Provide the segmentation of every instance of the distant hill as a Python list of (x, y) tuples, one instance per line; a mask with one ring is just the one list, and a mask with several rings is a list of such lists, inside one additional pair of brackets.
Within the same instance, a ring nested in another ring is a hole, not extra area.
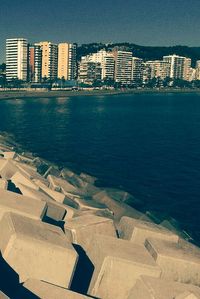
[(144, 59), (145, 61), (150, 60), (162, 59), (163, 56), (172, 54), (176, 54), (182, 56), (188, 57), (192, 59), (192, 65), (194, 66), (197, 60), (200, 60), (200, 47), (196, 47), (180, 46), (179, 45), (171, 47), (158, 47), (142, 46), (134, 44), (128, 43), (119, 43), (109, 44), (95, 43), (91, 43), (89, 44), (84, 44), (78, 47), (78, 60), (80, 60), (81, 56), (87, 55), (91, 53), (94, 53), (102, 49), (111, 50), (116, 47), (119, 47), (120, 49), (132, 51), (134, 57), (135, 56)]

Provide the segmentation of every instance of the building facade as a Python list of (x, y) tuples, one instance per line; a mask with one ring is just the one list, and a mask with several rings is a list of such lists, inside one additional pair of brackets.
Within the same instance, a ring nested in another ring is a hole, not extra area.
[(104, 50), (101, 50), (96, 53), (89, 55), (88, 56), (89, 61), (102, 64), (101, 65), (102, 71), (101, 75), (101, 79), (109, 79), (114, 80), (115, 65), (114, 56), (112, 52), (108, 52)]
[(147, 60), (146, 65), (148, 65), (150, 69), (150, 79), (156, 78), (160, 78), (162, 80), (167, 79), (165, 78), (170, 77), (170, 63), (165, 61), (159, 60), (156, 60), (152, 61), (148, 61)]
[(26, 82), (27, 81), (28, 61), (28, 44), (26, 39), (22, 38), (14, 38), (10, 39), (6, 39), (6, 77), (7, 81), (11, 81), (13, 79), (18, 79)]
[(42, 80), (44, 80), (48, 79), (53, 80), (57, 78), (58, 68), (58, 45), (52, 43), (47, 41), (43, 41), (45, 42), (40, 42), (35, 45), (37, 45), (41, 47), (42, 51), (42, 70), (41, 77), (42, 75)]
[(58, 46), (58, 78), (62, 79), (63, 78), (66, 80), (72, 80), (76, 79), (77, 75), (77, 62), (76, 64), (77, 56), (77, 46), (76, 44), (64, 43), (60, 43)]
[(132, 76), (132, 52), (123, 51), (119, 50), (114, 50), (113, 52), (115, 63), (115, 81), (124, 84), (128, 84), (131, 82)]
[(131, 79), (134, 83), (141, 82), (143, 77), (144, 64), (142, 59), (141, 58), (133, 57), (132, 58), (132, 77)]
[(174, 54), (174, 55), (165, 56), (163, 57), (163, 61), (169, 63), (170, 67), (170, 78), (174, 79), (178, 79), (187, 80), (187, 76), (189, 65), (191, 66), (191, 59), (184, 57), (179, 56)]
[(29, 55), (28, 64), (28, 81), (37, 83), (41, 82), (42, 76), (42, 51), (41, 46), (37, 45), (29, 45), (28, 50)]
[(89, 60), (87, 56), (86, 57), (82, 57), (81, 61), (79, 65), (79, 71), (78, 80), (81, 82), (91, 84), (95, 81), (101, 81), (102, 75), (102, 69), (101, 64), (97, 62), (93, 62)]
[(196, 60), (196, 64), (195, 71), (196, 69), (195, 78), (196, 80), (200, 80), (200, 60), (198, 60), (197, 62)]

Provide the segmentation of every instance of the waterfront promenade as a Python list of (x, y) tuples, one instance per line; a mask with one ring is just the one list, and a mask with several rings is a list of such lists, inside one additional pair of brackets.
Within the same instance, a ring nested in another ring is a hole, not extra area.
[(0, 90), (0, 100), (5, 99), (31, 98), (56, 97), (63, 97), (84, 96), (102, 96), (107, 95), (112, 96), (110, 95), (127, 94), (133, 94), (154, 93), (200, 93), (200, 89), (178, 89), (169, 88), (165, 89), (127, 89), (95, 90), (94, 89), (88, 90), (89, 89), (82, 90), (76, 91), (78, 90), (71, 91), (73, 90), (41, 90), (6, 90)]

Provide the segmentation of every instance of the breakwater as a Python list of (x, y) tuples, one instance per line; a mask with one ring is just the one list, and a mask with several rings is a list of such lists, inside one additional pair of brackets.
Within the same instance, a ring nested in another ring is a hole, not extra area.
[(143, 213), (126, 204), (132, 195), (124, 191), (110, 188), (97, 187), (96, 183), (98, 179), (85, 173), (76, 173), (67, 168), (61, 168), (27, 152), (6, 135), (0, 135), (0, 222), (1, 278), (0, 289), (3, 293), (11, 298), (70, 298), (135, 299), (150, 299), (154, 293), (154, 299), (195, 298), (200, 298), (200, 252), (199, 248), (190, 243), (187, 235), (167, 221), (158, 224), (154, 223), (154, 217), (148, 213)]

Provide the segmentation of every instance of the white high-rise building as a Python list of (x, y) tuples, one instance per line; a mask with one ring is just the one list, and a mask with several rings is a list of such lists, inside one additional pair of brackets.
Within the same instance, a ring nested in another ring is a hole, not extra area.
[(163, 57), (163, 61), (168, 62), (170, 65), (170, 78), (175, 79), (189, 80), (188, 79), (188, 74), (190, 70), (189, 70), (191, 67), (191, 59), (189, 58), (179, 56), (174, 54), (174, 55), (165, 56)]
[(6, 39), (6, 77), (7, 81), (10, 81), (15, 78), (15, 79), (19, 79), (25, 81), (27, 81), (27, 76), (28, 56), (28, 46), (27, 39), (21, 38), (14, 38), (10, 39)]
[(101, 79), (109, 78), (110, 79), (114, 79), (114, 75), (115, 65), (114, 56), (112, 52), (108, 52), (104, 50), (101, 50), (96, 53), (94, 53), (88, 56), (89, 61), (97, 63), (100, 63), (102, 68), (102, 77)]
[(115, 81), (124, 84), (128, 84), (131, 82), (132, 76), (132, 52), (118, 50), (114, 50), (113, 53), (115, 61)]

